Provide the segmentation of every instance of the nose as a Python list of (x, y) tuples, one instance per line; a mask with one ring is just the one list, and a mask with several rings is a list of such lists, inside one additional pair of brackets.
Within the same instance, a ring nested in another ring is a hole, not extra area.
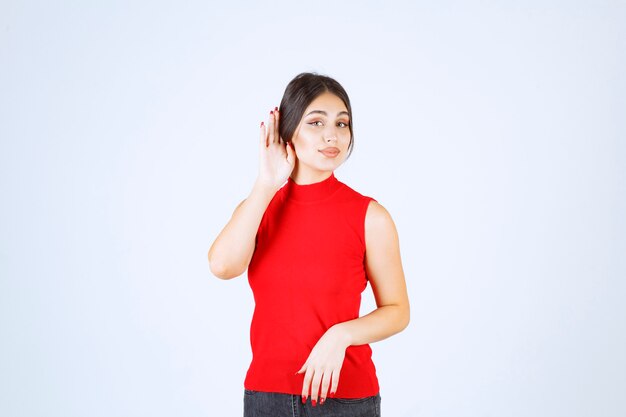
[(337, 138), (336, 130), (335, 126), (329, 126), (326, 130), (325, 128), (324, 137), (325, 141), (330, 142), (331, 140), (336, 142)]

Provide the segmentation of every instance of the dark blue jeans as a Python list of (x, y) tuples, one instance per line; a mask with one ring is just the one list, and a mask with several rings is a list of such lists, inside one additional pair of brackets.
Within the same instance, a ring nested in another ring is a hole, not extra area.
[(312, 406), (310, 396), (307, 400), (306, 404), (302, 404), (301, 395), (256, 391), (244, 389), (244, 417), (368, 417), (381, 417), (381, 398), (379, 393), (374, 396), (360, 398), (327, 398), (324, 404)]

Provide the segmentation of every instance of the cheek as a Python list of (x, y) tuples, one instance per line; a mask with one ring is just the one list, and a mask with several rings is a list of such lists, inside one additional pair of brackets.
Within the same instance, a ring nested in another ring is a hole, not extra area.
[(350, 131), (348, 131), (341, 135), (341, 137), (343, 142), (348, 146), (350, 142), (351, 135)]
[(309, 132), (304, 131), (300, 131), (297, 136), (296, 139), (297, 142), (303, 150), (305, 149), (314, 146), (312, 145), (315, 141), (315, 137)]

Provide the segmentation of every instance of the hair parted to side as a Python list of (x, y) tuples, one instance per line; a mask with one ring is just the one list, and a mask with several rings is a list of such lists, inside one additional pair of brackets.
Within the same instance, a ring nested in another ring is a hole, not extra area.
[(350, 143), (348, 149), (348, 158), (352, 152), (354, 139), (353, 134), (353, 120), (351, 107), (349, 98), (344, 88), (334, 79), (330, 77), (312, 72), (304, 72), (299, 74), (288, 83), (279, 106), (280, 118), (279, 134), (286, 143), (291, 141), (296, 129), (299, 124), (306, 109), (310, 104), (314, 100), (320, 95), (326, 92), (330, 92), (340, 98), (344, 103), (349, 114)]

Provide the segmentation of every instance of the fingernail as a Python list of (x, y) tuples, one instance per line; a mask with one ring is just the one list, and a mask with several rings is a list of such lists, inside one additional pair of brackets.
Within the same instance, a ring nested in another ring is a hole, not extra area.
[(302, 404), (306, 404), (307, 397), (306, 396), (302, 396)]
[(278, 107), (274, 107), (276, 108), (273, 110), (278, 111)]
[(335, 393), (336, 392), (330, 392), (330, 396), (329, 394), (330, 397), (334, 397)]
[(263, 120), (260, 125), (261, 128), (264, 124)]
[(271, 112), (269, 113), (273, 115), (273, 111), (269, 111)]
[(325, 398), (321, 398), (320, 401), (320, 405), (323, 405), (325, 401)]
[(314, 407), (316, 406), (316, 400), (311, 400), (313, 408)]

